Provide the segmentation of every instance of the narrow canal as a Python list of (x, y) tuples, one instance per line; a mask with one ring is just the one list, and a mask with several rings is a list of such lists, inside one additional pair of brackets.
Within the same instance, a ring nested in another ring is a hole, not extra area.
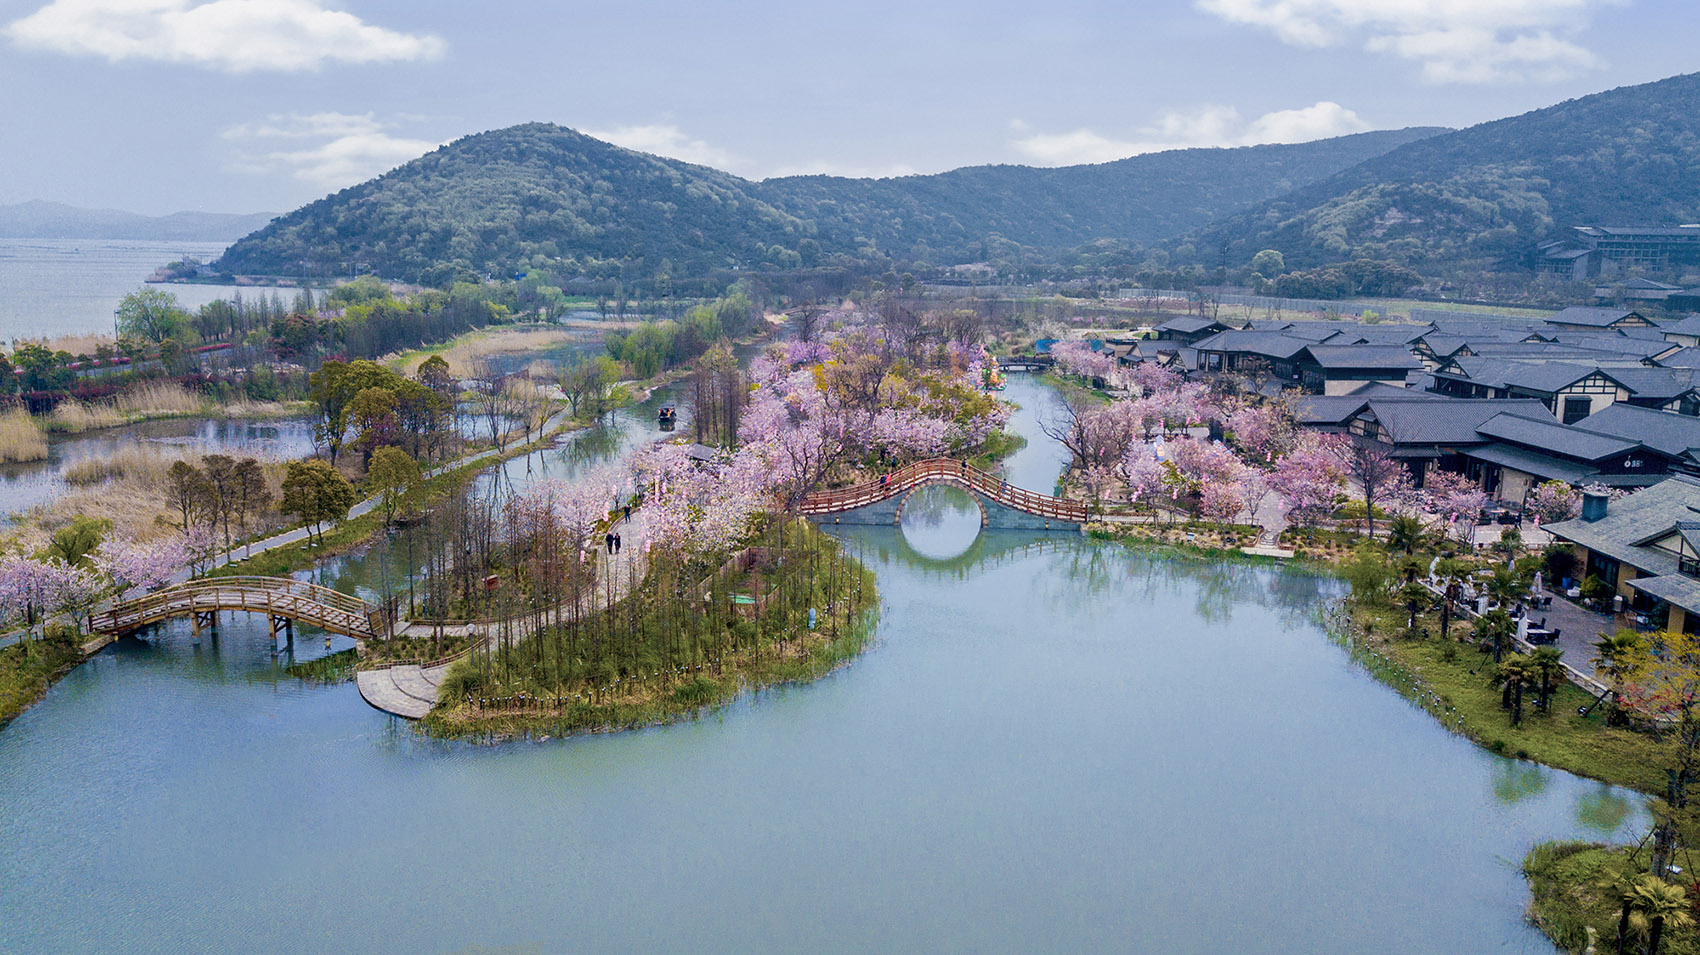
[[(126, 639), (75, 672), (0, 735), (0, 951), (322, 951), (451, 952), (510, 945), (520, 950), (907, 950), (1366, 953), (1551, 952), (1520, 918), (1527, 894), (1514, 861), (1542, 838), (1623, 836), (1645, 820), (1634, 794), (1489, 754), (1454, 736), (1354, 667), (1315, 622), (1338, 583), (1294, 570), (1158, 558), (1065, 535), (977, 532), (978, 508), (944, 490), (910, 508), (903, 529), (862, 529), (844, 538), (877, 571), (883, 602), (878, 639), (860, 660), (818, 683), (759, 694), (691, 723), (634, 732), (488, 747), (430, 741), (364, 705), (352, 685), (308, 686), (282, 675), (262, 622), (239, 619), (197, 647), (182, 626), (149, 643)], [(1047, 490), (1060, 468), (1058, 450), (1031, 426), (1046, 390), (1017, 375), (1009, 390), (1030, 445), (1009, 463), (1012, 483)], [(637, 438), (606, 440), (609, 455)]]

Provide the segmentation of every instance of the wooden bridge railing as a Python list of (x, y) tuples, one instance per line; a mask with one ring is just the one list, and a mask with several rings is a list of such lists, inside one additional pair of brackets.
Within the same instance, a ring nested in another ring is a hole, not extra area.
[(196, 579), (119, 603), (93, 618), (91, 630), (98, 633), (121, 633), (170, 618), (219, 610), (245, 611), (295, 619), (354, 637), (371, 637), (388, 628), (383, 613), (358, 598), (307, 582), (275, 577), (214, 577)]
[(805, 497), (798, 510), (804, 514), (820, 514), (844, 511), (879, 502), (927, 483), (948, 483), (963, 486), (1006, 507), (1045, 518), (1082, 524), (1088, 517), (1088, 509), (1084, 503), (1057, 498), (1013, 486), (993, 475), (959, 461), (943, 458), (934, 458), (912, 464), (891, 473), (884, 481), (870, 481), (844, 488), (816, 491)]

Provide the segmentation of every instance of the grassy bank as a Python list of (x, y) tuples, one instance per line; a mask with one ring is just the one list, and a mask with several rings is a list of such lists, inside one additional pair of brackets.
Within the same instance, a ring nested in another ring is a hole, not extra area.
[(803, 521), (772, 523), (724, 561), (678, 563), (671, 557), (652, 565), (642, 584), (606, 611), (571, 620), (514, 643), (490, 648), (456, 663), (441, 685), (442, 698), (426, 724), (445, 735), (494, 735), (598, 731), (681, 719), (724, 703), (749, 690), (818, 678), (862, 651), (872, 633), (877, 596), (872, 572), (844, 552), (841, 543)]
[(305, 681), (324, 684), (342, 683), (352, 681), (356, 675), (357, 652), (354, 648), (332, 653), (317, 659), (289, 665), (284, 669), (288, 675)]
[[(1637, 876), (1646, 871), (1647, 853), (1628, 846), (1611, 846), (1582, 842), (1550, 842), (1537, 845), (1523, 861), (1522, 869), (1530, 884), (1532, 896), (1530, 915), (1535, 924), (1564, 951), (1580, 955), (1590, 943), (1588, 928), (1595, 929), (1595, 952), (1614, 952), (1622, 905), (1613, 887), (1627, 876)], [(1693, 927), (1666, 926), (1659, 951), (1664, 955), (1697, 955), (1700, 951), (1700, 933)], [(1626, 951), (1641, 953), (1646, 945), (1639, 923), (1632, 926)], [(1690, 860), (1681, 859), (1686, 869)]]
[(0, 729), (41, 698), (52, 684), (83, 660), (80, 643), (74, 629), (54, 627), (47, 638), (21, 642), (0, 649)]
[[(1500, 706), (1501, 692), (1491, 681), (1492, 659), (1471, 644), (1452, 642), (1449, 661), (1447, 643), (1438, 636), (1438, 622), (1431, 616), (1419, 616), (1418, 627), (1428, 627), (1435, 635), (1421, 640), (1394, 635), (1403, 632), (1407, 618), (1401, 610), (1353, 607), (1350, 628), (1334, 634), (1372, 674), (1437, 715), (1446, 726), (1495, 752), (1537, 762), (1579, 775), (1648, 792), (1662, 791), (1664, 783), (1660, 745), (1650, 736), (1631, 729), (1606, 726), (1602, 706), (1584, 718), (1577, 712), (1593, 702), (1594, 696), (1567, 683), (1556, 688), (1548, 713), (1540, 713), (1526, 696), (1522, 725), (1511, 727), (1509, 714)], [(1453, 638), (1469, 634), (1468, 621), (1452, 625)]]
[[(450, 737), (480, 737), (494, 739), (606, 732), (695, 719), (731, 702), (744, 693), (817, 680), (861, 654), (871, 639), (878, 619), (871, 609), (833, 638), (830, 634), (784, 647), (768, 646), (758, 655), (749, 650), (728, 653), (700, 669), (668, 681), (634, 686), (623, 696), (575, 699), (562, 706), (520, 707), (505, 711), (479, 712), (460, 703), (438, 705), (422, 722), (431, 732)], [(464, 660), (455, 664), (443, 686), (457, 686), (457, 670), (463, 672), (472, 665)]]

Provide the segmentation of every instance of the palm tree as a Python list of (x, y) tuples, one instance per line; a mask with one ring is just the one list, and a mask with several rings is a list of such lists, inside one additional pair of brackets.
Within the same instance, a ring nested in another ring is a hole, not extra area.
[(1486, 591), (1501, 608), (1508, 608), (1527, 594), (1528, 584), (1517, 574), (1507, 567), (1496, 568), (1485, 586)]
[(1652, 876), (1642, 876), (1634, 883), (1635, 907), (1648, 923), (1647, 934), (1648, 938), (1647, 955), (1657, 955), (1665, 927), (1680, 928), (1693, 924), (1685, 889), (1678, 885), (1672, 885)]
[(1457, 598), (1460, 586), (1467, 573), (1466, 564), (1454, 558), (1444, 558), (1435, 566), (1435, 573), (1440, 578), (1443, 589), (1443, 597), (1441, 601), (1441, 635), (1444, 640), (1448, 635), (1454, 602)]
[(1540, 712), (1545, 713), (1549, 712), (1550, 698), (1553, 688), (1553, 678), (1560, 670), (1563, 651), (1557, 647), (1543, 646), (1534, 649), (1529, 655), (1529, 663), (1538, 677), (1540, 692), (1538, 706)]
[(1475, 638), (1480, 642), (1488, 644), (1495, 663), (1500, 662), (1514, 628), (1508, 613), (1502, 609), (1495, 609), (1477, 618), (1474, 627)]
[(1502, 689), (1502, 706), (1511, 709), (1511, 725), (1515, 727), (1521, 724), (1522, 714), (1523, 689), (1532, 679), (1534, 675), (1529, 658), (1519, 653), (1513, 653), (1504, 657), (1495, 670), (1494, 677)]
[(1423, 585), (1414, 581), (1405, 584), (1399, 591), (1400, 604), (1408, 611), (1407, 632), (1414, 634), (1416, 615), (1430, 605), (1433, 599), (1433, 594)]
[(1390, 550), (1401, 550), (1408, 555), (1412, 554), (1425, 542), (1426, 534), (1421, 520), (1415, 516), (1402, 514), (1394, 517), (1388, 524), (1388, 545)]
[(1621, 713), (1617, 700), (1618, 693), (1640, 654), (1643, 643), (1641, 635), (1630, 629), (1620, 629), (1616, 634), (1603, 636), (1595, 644), (1596, 654), (1590, 661), (1597, 671), (1605, 674), (1612, 696), (1608, 722), (1616, 722)]
[(1500, 539), (1491, 545), (1493, 552), (1505, 558), (1513, 557), (1521, 548), (1522, 542), (1520, 531), (1515, 528), (1506, 528), (1502, 530)]

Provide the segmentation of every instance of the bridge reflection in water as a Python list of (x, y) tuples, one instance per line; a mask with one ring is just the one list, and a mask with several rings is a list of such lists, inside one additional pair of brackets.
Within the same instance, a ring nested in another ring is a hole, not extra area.
[(876, 479), (849, 487), (813, 492), (804, 499), (798, 512), (821, 524), (899, 524), (911, 493), (921, 487), (942, 484), (958, 487), (968, 492), (979, 503), (983, 527), (1037, 530), (1076, 529), (1089, 518), (1086, 504), (1015, 487), (994, 475), (954, 459), (936, 458), (912, 464)]

